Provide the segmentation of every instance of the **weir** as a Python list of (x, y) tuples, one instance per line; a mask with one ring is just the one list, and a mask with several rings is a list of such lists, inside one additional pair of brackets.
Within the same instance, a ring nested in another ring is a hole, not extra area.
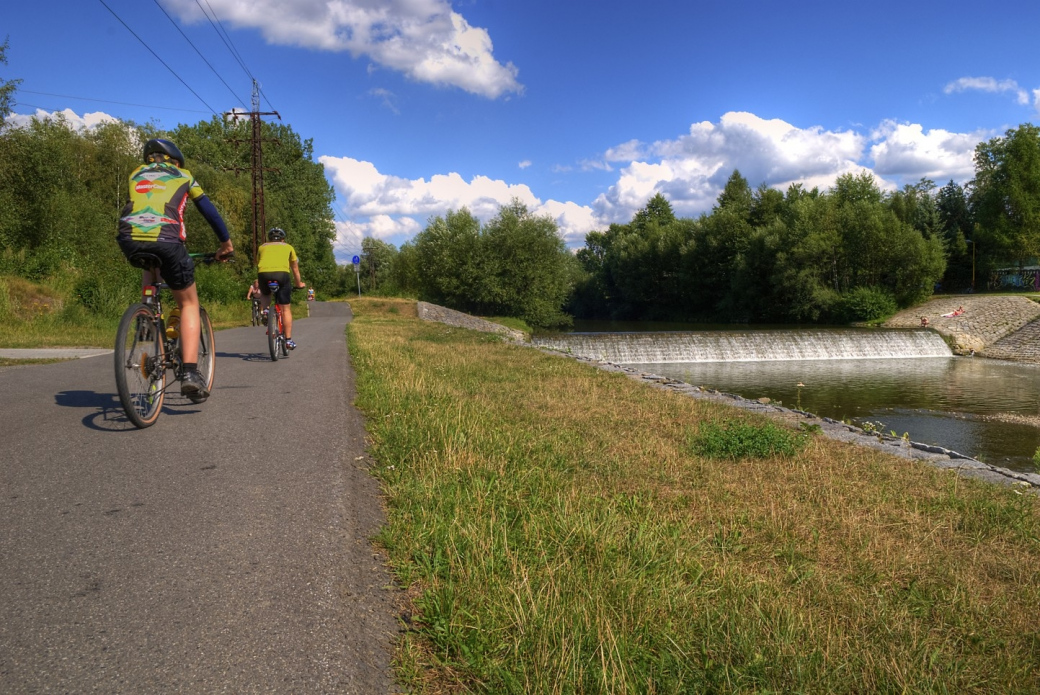
[(786, 330), (621, 333), (577, 333), (536, 336), (531, 341), (536, 345), (578, 356), (615, 363), (735, 362), (810, 360), (836, 360), (950, 357), (953, 353), (939, 334), (928, 330), (800, 329)]

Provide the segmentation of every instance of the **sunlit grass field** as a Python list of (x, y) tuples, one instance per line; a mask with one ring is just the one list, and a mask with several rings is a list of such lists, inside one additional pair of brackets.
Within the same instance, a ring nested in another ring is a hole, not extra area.
[(1037, 497), (803, 432), (783, 431), (762, 416), (648, 387), (624, 376), (487, 335), (417, 320), (413, 301), (352, 299), (354, 318), (347, 332), (376, 473), (384, 488), (388, 521), (378, 538), (409, 601), (402, 611), (403, 635), (394, 658), (402, 681), (419, 692), (558, 693), (1031, 693), (1040, 692), (1040, 510)]

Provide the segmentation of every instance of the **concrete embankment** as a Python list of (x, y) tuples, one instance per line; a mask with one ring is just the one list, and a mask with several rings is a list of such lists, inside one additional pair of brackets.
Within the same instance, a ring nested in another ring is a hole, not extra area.
[[(898, 313), (886, 322), (884, 326), (901, 328), (922, 327), (922, 318), (927, 319), (928, 328), (942, 334), (956, 354), (971, 354), (1000, 359), (1040, 363), (1040, 304), (1024, 296), (945, 296), (931, 299), (925, 303)], [(946, 316), (960, 309), (964, 311), (956, 316)]]

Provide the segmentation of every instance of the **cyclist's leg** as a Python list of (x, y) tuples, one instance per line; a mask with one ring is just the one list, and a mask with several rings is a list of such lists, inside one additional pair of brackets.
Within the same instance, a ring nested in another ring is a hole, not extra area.
[(282, 305), (283, 321), (287, 340), (292, 340), (292, 323), (293, 321), (291, 308), (291, 304)]
[(196, 285), (192, 283), (189, 287), (179, 290), (173, 290), (173, 294), (181, 313), (180, 318), (180, 341), (182, 357), (182, 361), (186, 363), (197, 363), (200, 331), (199, 303)]
[(283, 319), (283, 329), (287, 340), (291, 340), (292, 332), (292, 325), (291, 302), (292, 287), (290, 275), (286, 272), (279, 272), (277, 279), (279, 283), (279, 287), (274, 299), (281, 308)]

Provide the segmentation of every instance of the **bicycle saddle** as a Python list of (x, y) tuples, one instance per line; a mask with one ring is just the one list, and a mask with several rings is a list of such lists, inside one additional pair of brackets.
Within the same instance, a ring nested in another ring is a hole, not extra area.
[(133, 266), (145, 270), (150, 270), (161, 266), (161, 259), (154, 254), (145, 252), (138, 252), (133, 254), (128, 258), (128, 262)]

